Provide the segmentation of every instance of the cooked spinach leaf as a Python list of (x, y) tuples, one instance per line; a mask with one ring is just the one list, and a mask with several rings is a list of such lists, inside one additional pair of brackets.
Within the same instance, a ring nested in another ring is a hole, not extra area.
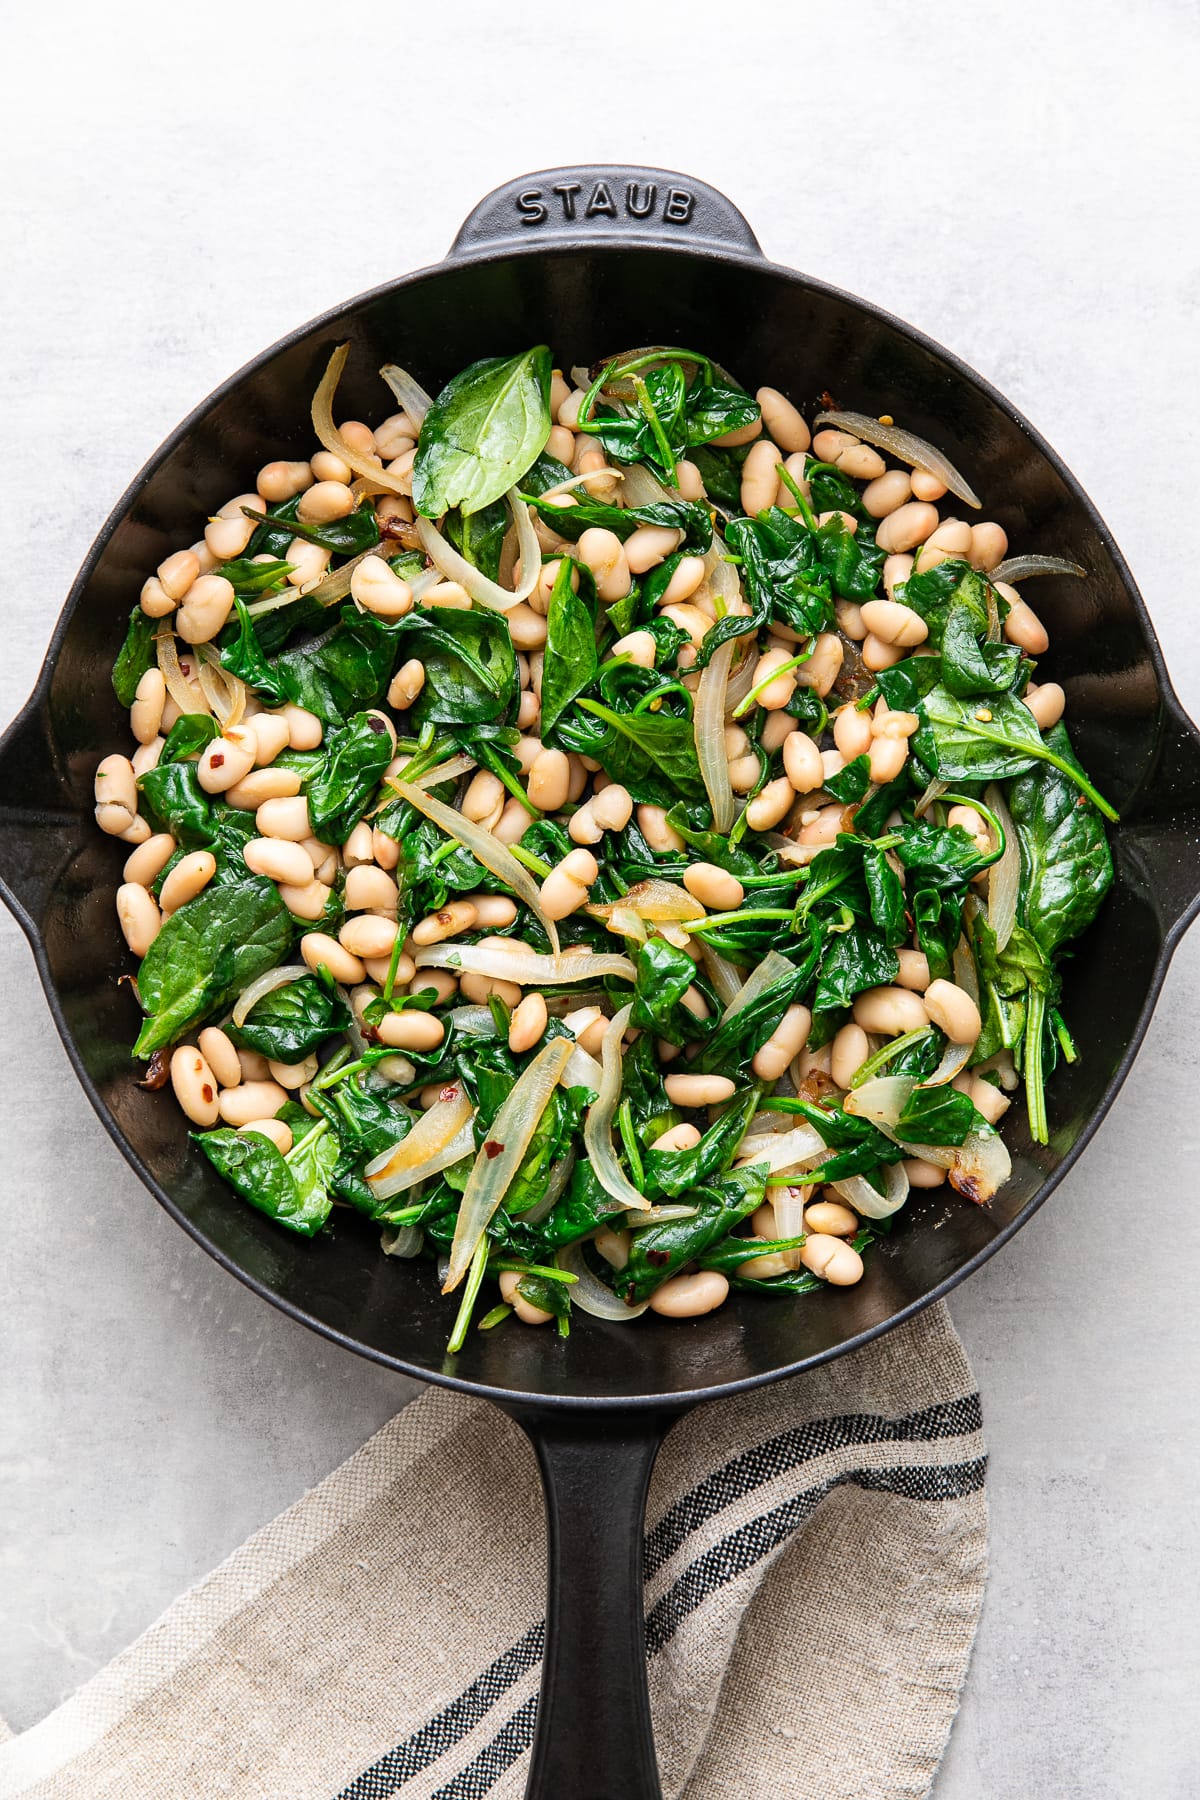
[(489, 358), (472, 364), (446, 385), (430, 408), (423, 423), (413, 471), (413, 497), (417, 512), (434, 519), (456, 506), (466, 515), (477, 514), (518, 483), (545, 445), (550, 431), (551, 353), (544, 345), (510, 358)]
[(133, 1054), (147, 1058), (228, 1004), (248, 983), (282, 961), (293, 939), (291, 921), (272, 881), (252, 876), (235, 883), (208, 887), (167, 919), (143, 959), (138, 976), (138, 994), (146, 1016)]

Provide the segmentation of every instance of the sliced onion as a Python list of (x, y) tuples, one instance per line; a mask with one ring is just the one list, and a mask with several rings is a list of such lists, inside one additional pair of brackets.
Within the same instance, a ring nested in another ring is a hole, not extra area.
[(524, 954), (503, 952), (484, 945), (457, 945), (451, 940), (418, 949), (414, 957), (415, 966), (482, 974), (490, 977), (509, 980), (521, 986), (542, 986), (602, 980), (610, 976), (634, 982), (637, 972), (630, 960), (618, 954), (545, 955), (532, 951)]
[(1060, 557), (1037, 555), (1026, 555), (1006, 559), (988, 573), (988, 578), (992, 583), (1003, 581), (1009, 584), (1042, 575), (1066, 575), (1078, 578), (1087, 578), (1087, 570), (1075, 562)]
[(278, 966), (267, 971), (250, 983), (240, 994), (232, 1010), (231, 1019), (234, 1026), (240, 1029), (254, 1006), (267, 994), (308, 976), (311, 972), (304, 964)]
[[(771, 1202), (776, 1224), (776, 1236), (782, 1239), (805, 1236), (804, 1214), (805, 1200), (808, 1190), (802, 1187), (787, 1187), (773, 1191)], [(801, 1267), (800, 1248), (779, 1253), (783, 1268), (794, 1271)]]
[(999, 821), (1005, 833), (1006, 845), (1003, 855), (988, 870), (988, 925), (995, 935), (998, 950), (1003, 951), (1010, 939), (1015, 925), (1020, 882), (1021, 862), (1018, 835), (1002, 792), (998, 785), (992, 784), (985, 790), (985, 800)]
[(646, 1211), (640, 1211), (626, 1222), (630, 1230), (644, 1229), (652, 1225), (676, 1221), (697, 1216), (700, 1208), (683, 1204), (666, 1204), (649, 1207)]
[(647, 1211), (652, 1204), (629, 1180), (619, 1165), (613, 1142), (612, 1127), (620, 1100), (623, 1072), (621, 1047), (623, 1034), (629, 1023), (632, 1007), (628, 1005), (619, 1010), (609, 1022), (603, 1037), (601, 1055), (602, 1079), (597, 1097), (587, 1111), (584, 1126), (584, 1144), (594, 1174), (616, 1204), (614, 1210)]
[(515, 590), (509, 591), (501, 587), (464, 558), (448, 541), (432, 521), (422, 516), (417, 517), (415, 524), (418, 539), (424, 551), (442, 576), (461, 585), (472, 599), (496, 611), (507, 612), (529, 597), (536, 586), (542, 570), (541, 551), (527, 505), (522, 500), (514, 487), (505, 496), (517, 528), (523, 580)]
[[(600, 471), (594, 470), (588, 473), (575, 475), (543, 490), (538, 497), (543, 500), (547, 500), (595, 481)], [(624, 471), (616, 468), (611, 468), (604, 472), (606, 477), (624, 481)], [(549, 525), (552, 521), (544, 521)]]
[(337, 456), (357, 474), (375, 481), (383, 491), (408, 498), (403, 482), (347, 443), (333, 421), (333, 401), (351, 346), (347, 343), (336, 347), (314, 395), (311, 409), (314, 431), (325, 448)]
[(654, 877), (637, 883), (616, 901), (588, 906), (585, 910), (593, 917), (610, 920), (617, 911), (629, 911), (650, 922), (696, 920), (705, 916), (705, 907), (682, 886)]
[(974, 508), (980, 508), (981, 503), (963, 477), (938, 449), (913, 434), (893, 426), (884, 426), (876, 419), (853, 411), (830, 411), (818, 415), (813, 424), (831, 424), (890, 454), (900, 461), (934, 474), (957, 497)]
[(409, 1260), (420, 1253), (424, 1242), (424, 1233), (420, 1226), (412, 1224), (396, 1228), (383, 1230), (381, 1237), (381, 1247), (385, 1255)]
[[(927, 1087), (935, 1087), (947, 1084), (960, 1074), (967, 1065), (974, 1050), (974, 1043), (957, 1043), (947, 1040), (939, 1063), (933, 1072), (920, 1085)], [(964, 940), (960, 938), (953, 954), (953, 980), (978, 1006), (979, 1000), (978, 982), (973, 958)]]
[(456, 780), (476, 767), (476, 760), (468, 755), (460, 754), (412, 778), (411, 786), (423, 789), (431, 788), (449, 780)]
[(849, 1091), (843, 1099), (843, 1109), (850, 1114), (864, 1118), (886, 1130), (893, 1128), (913, 1091), (919, 1085), (915, 1078), (899, 1076), (877, 1078)]
[(723, 1007), (728, 1008), (743, 986), (743, 980), (737, 969), (708, 944), (704, 943), (701, 948), (701, 958), (706, 972)]
[(936, 777), (929, 782), (914, 808), (914, 818), (921, 818), (948, 788), (949, 783)]
[(211, 643), (197, 646), (199, 655), (198, 680), (200, 688), (223, 729), (240, 724), (244, 715), (247, 693), (245, 684), (222, 666), (219, 653)]
[(594, 1274), (584, 1256), (583, 1239), (559, 1249), (556, 1255), (556, 1265), (563, 1271), (575, 1275), (576, 1279), (570, 1290), (571, 1303), (593, 1317), (614, 1322), (626, 1322), (637, 1318), (648, 1309), (649, 1301), (630, 1306), (623, 1301)]
[(516, 1174), (569, 1057), (571, 1045), (567, 1038), (555, 1038), (543, 1046), (515, 1083), (500, 1108), (475, 1159), (460, 1204), (443, 1293), (453, 1291), (464, 1278), (490, 1222)]
[(349, 595), (354, 569), (367, 557), (379, 554), (380, 546), (372, 546), (356, 555), (307, 589), (304, 597), (323, 606), (332, 605)]
[(445, 1017), (460, 1032), (468, 1036), (495, 1038), (498, 1034), (495, 1020), (490, 1008), (486, 1006), (465, 1005), (452, 1009)]
[(461, 1087), (453, 1099), (440, 1100), (419, 1118), (407, 1136), (375, 1157), (365, 1166), (364, 1176), (377, 1199), (386, 1200), (469, 1155), (474, 1147), (472, 1131), (473, 1107)]
[(212, 716), (212, 710), (206, 696), (184, 676), (180, 665), (175, 635), (168, 625), (160, 628), (155, 637), (156, 658), (168, 692), (182, 712)]
[(793, 965), (778, 952), (770, 951), (740, 987), (728, 1003), (721, 1019), (722, 1024), (749, 1004), (774, 983), (793, 973)]
[[(577, 1159), (576, 1148), (572, 1145), (557, 1159), (549, 1176), (542, 1198), (526, 1211), (519, 1215), (522, 1223), (532, 1226), (539, 1225), (546, 1219), (568, 1184)], [(561, 1079), (562, 1086), (570, 1086), (569, 1076), (571, 1063), (569, 1058)]]
[(882, 1197), (863, 1175), (854, 1175), (828, 1184), (829, 1188), (847, 1202), (860, 1216), (872, 1219), (882, 1219), (890, 1217), (904, 1205), (909, 1195), (910, 1185), (907, 1173), (900, 1162), (885, 1166), (886, 1192)]
[(646, 941), (648, 934), (645, 922), (639, 914), (632, 909), (616, 904), (609, 913), (607, 921), (608, 929), (614, 934), (634, 939), (639, 945)]
[(743, 1138), (737, 1152), (737, 1162), (741, 1166), (766, 1163), (771, 1174), (796, 1172), (801, 1173), (827, 1159), (831, 1153), (815, 1127), (806, 1123), (781, 1132)]
[(409, 372), (394, 364), (388, 363), (378, 371), (391, 390), (401, 408), (419, 429), (433, 403), (431, 397)]
[[(563, 1073), (562, 1082), (563, 1087), (579, 1086), (588, 1088), (592, 1093), (599, 1093), (602, 1081), (602, 1071), (600, 1063), (576, 1043)], [(573, 996), (570, 1003), (574, 1006), (578, 997)]]
[(720, 645), (701, 673), (693, 719), (693, 730), (698, 763), (712, 810), (714, 831), (727, 836), (733, 824), (735, 812), (724, 729), (727, 690), (736, 640), (730, 639)]
[(668, 487), (643, 463), (636, 463), (625, 467), (622, 499), (626, 505), (637, 508), (664, 502), (678, 502), (677, 490)]
[(989, 1127), (986, 1132), (972, 1131), (961, 1146), (922, 1145), (909, 1143), (897, 1137), (894, 1127), (908, 1098), (917, 1084), (912, 1078), (892, 1077), (869, 1082), (847, 1094), (842, 1104), (847, 1112), (870, 1119), (908, 1154), (947, 1169), (952, 1186), (980, 1205), (991, 1199), (1011, 1174), (1011, 1160), (1002, 1139)]
[(397, 780), (391, 784), (400, 795), (447, 834), (468, 849), (486, 869), (513, 890), (538, 918), (555, 952), (560, 949), (557, 927), (544, 911), (537, 886), (529, 872), (513, 857), (509, 849), (481, 826), (454, 809), (445, 805), (416, 785)]

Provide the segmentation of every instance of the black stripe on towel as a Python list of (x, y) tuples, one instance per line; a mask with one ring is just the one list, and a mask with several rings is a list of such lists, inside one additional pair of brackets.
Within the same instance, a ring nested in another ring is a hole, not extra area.
[[(663, 1565), (702, 1524), (738, 1499), (786, 1471), (841, 1447), (882, 1443), (931, 1442), (971, 1434), (982, 1427), (978, 1394), (894, 1420), (878, 1415), (840, 1415), (791, 1430), (739, 1454), (714, 1471), (671, 1508), (646, 1539), (647, 1575)], [(800, 1493), (716, 1543), (689, 1565), (649, 1612), (645, 1623), (648, 1656), (664, 1648), (684, 1620), (713, 1594), (777, 1549), (834, 1488), (848, 1484), (930, 1503), (960, 1497), (983, 1487), (986, 1457), (966, 1463), (849, 1470)], [(502, 1697), (542, 1660), (545, 1621), (539, 1621), (443, 1710), (342, 1789), (335, 1800), (387, 1800), (470, 1733)], [(533, 1743), (537, 1698), (529, 1698), (475, 1758), (436, 1793), (432, 1800), (482, 1800), (497, 1780)]]
[(469, 1734), (497, 1701), (541, 1661), (544, 1644), (544, 1620), (539, 1622), (494, 1662), (448, 1706), (431, 1718), (413, 1735), (370, 1766), (338, 1794), (335, 1800), (386, 1800)]
[(646, 1618), (647, 1655), (662, 1650), (686, 1618), (723, 1586), (736, 1579), (779, 1547), (836, 1487), (851, 1485), (928, 1503), (962, 1497), (983, 1488), (987, 1458), (981, 1457), (965, 1463), (931, 1466), (902, 1465), (886, 1469), (848, 1471), (795, 1495), (770, 1512), (757, 1517), (712, 1546), (688, 1566), (651, 1609)]
[(651, 1577), (702, 1524), (734, 1502), (788, 1470), (836, 1450), (883, 1443), (932, 1442), (980, 1431), (982, 1420), (978, 1393), (956, 1401), (935, 1405), (898, 1420), (872, 1414), (849, 1414), (816, 1420), (753, 1445), (711, 1473), (677, 1501), (647, 1535), (645, 1547), (646, 1574)]

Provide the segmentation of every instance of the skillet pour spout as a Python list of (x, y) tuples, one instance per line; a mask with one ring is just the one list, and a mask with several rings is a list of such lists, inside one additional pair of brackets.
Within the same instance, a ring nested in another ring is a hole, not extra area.
[[(67, 1052), (106, 1129), (155, 1197), (214, 1258), (265, 1299), (341, 1346), (407, 1374), (484, 1396), (510, 1411), (534, 1441), (548, 1491), (550, 1584), (542, 1691), (529, 1792), (585, 1800), (652, 1800), (659, 1794), (645, 1677), (640, 1555), (645, 1498), (656, 1449), (671, 1421), (692, 1405), (796, 1373), (865, 1343), (947, 1292), (1008, 1241), (1074, 1163), (1115, 1096), (1143, 1037), (1174, 946), (1200, 906), (1200, 738), (1175, 699), (1146, 608), (1104, 523), (1059, 457), (1002, 396), (945, 349), (873, 305), (767, 261), (741, 212), (708, 184), (668, 170), (603, 165), (545, 170), (497, 187), (466, 219), (445, 262), (400, 278), (297, 330), (239, 372), (179, 426), (118, 503), (73, 585), (31, 700), (0, 743), (0, 890), (27, 935)], [(831, 385), (843, 407), (891, 414), (961, 466), (1014, 546), (1079, 562), (1088, 579), (1041, 578), (1035, 596), (1054, 645), (1045, 672), (1064, 686), (1072, 738), (1097, 787), (1119, 808), (1113, 890), (1065, 969), (1063, 1006), (1082, 1054), (1049, 1084), (1050, 1144), (1034, 1145), (1016, 1108), (1003, 1124), (1014, 1173), (986, 1209), (942, 1189), (914, 1193), (895, 1230), (872, 1250), (863, 1282), (783, 1306), (740, 1297), (700, 1320), (580, 1321), (567, 1341), (520, 1330), (474, 1333), (459, 1356), (446, 1358), (447, 1313), (434, 1285), (382, 1255), (365, 1220), (340, 1217), (334, 1233), (307, 1244), (241, 1204), (190, 1146), (183, 1116), (140, 1087), (130, 1052), (139, 1017), (113, 901), (128, 848), (94, 829), (92, 779), (101, 756), (128, 747), (128, 725), (108, 677), (143, 580), (246, 475), (272, 459), (309, 454), (311, 396), (335, 343), (352, 345), (341, 393), (347, 416), (377, 419), (391, 408), (376, 373), (385, 361), (403, 364), (432, 392), (469, 362), (547, 342), (564, 363), (586, 365), (627, 346), (664, 343), (702, 350), (748, 385), (780, 387), (810, 416)]]

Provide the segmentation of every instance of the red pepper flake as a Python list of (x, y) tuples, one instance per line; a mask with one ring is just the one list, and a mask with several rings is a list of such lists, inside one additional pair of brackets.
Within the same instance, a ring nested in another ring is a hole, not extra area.
[(210, 767), (215, 769), (220, 768), (223, 764), (225, 759), (223, 753), (215, 753), (210, 758)]
[(487, 1140), (482, 1148), (489, 1159), (493, 1159), (503, 1152), (504, 1146), (503, 1144), (494, 1140)]
[(459, 1097), (459, 1091), (456, 1085), (451, 1084), (443, 1087), (439, 1090), (439, 1099), (444, 1102), (451, 1102)]
[(202, 1087), (202, 1097), (206, 1104), (211, 1104), (215, 1096), (214, 1090), (210, 1084), (205, 1083)]
[(656, 1250), (652, 1249), (647, 1252), (647, 1259), (653, 1266), (662, 1266), (667, 1264), (670, 1260), (669, 1253), (664, 1250)]

